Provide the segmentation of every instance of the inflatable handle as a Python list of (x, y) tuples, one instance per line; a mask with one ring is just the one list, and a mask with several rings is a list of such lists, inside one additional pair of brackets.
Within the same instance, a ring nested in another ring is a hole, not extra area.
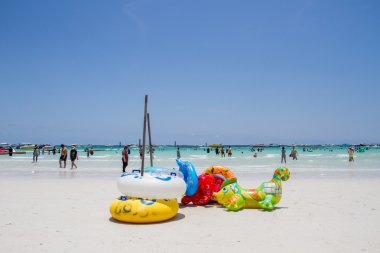
[(132, 169), (132, 173), (138, 172), (138, 173), (142, 172), (138, 169), (134, 169), (133, 171)]

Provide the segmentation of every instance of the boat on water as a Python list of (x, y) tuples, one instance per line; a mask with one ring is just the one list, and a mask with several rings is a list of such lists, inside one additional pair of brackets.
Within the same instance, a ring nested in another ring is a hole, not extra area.
[(209, 147), (213, 148), (217, 148), (218, 146), (218, 148), (223, 146), (221, 145), (223, 144), (210, 144)]
[[(0, 145), (0, 155), (9, 155), (9, 149), (12, 148), (13, 152), (11, 153), (16, 154), (26, 154), (26, 151), (15, 151), (12, 146), (8, 144), (9, 145)], [(3, 143), (1, 144), (5, 144), (7, 143)]]
[[(13, 154), (26, 154), (26, 151), (14, 151)], [(9, 155), (9, 152), (7, 151), (5, 152), (0, 152), (0, 155)]]
[(34, 147), (36, 146), (31, 143), (21, 143), (18, 147), (18, 149), (30, 150), (35, 148)]
[(8, 149), (4, 148), (6, 147), (0, 146), (0, 154), (8, 153)]
[(20, 149), (24, 149), (29, 150), (34, 149), (35, 146), (33, 145), (27, 145), (25, 146), (21, 146)]

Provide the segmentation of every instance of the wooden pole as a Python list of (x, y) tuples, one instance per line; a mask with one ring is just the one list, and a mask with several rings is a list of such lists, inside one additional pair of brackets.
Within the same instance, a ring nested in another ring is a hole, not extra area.
[(147, 112), (148, 96), (148, 95), (145, 95), (145, 101), (144, 114), (144, 118), (143, 135), (143, 140), (142, 155), (141, 172), (141, 176), (145, 175), (144, 174), (144, 167), (145, 149), (146, 131)]
[(153, 154), (152, 149), (153, 151), (151, 137), (150, 122), (150, 115), (151, 114), (147, 113), (147, 118), (148, 128), (149, 144), (150, 161), (150, 166), (153, 167)]

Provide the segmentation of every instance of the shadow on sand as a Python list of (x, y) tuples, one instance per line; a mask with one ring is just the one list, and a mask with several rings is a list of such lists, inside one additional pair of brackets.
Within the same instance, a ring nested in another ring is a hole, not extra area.
[(147, 225), (156, 225), (173, 222), (184, 219), (185, 217), (185, 215), (181, 213), (176, 213), (178, 214), (174, 217), (168, 220), (159, 222), (151, 223), (132, 223), (122, 222), (117, 220), (112, 217), (109, 218), (109, 220), (110, 222), (119, 224), (136, 226)]

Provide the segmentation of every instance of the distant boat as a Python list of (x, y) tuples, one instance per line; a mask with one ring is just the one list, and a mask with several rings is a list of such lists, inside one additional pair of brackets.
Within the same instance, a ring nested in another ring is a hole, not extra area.
[(36, 148), (34, 147), (36, 146), (30, 143), (21, 143), (19, 148), (22, 149), (27, 149), (28, 150)]
[(218, 148), (223, 146), (221, 145), (223, 144), (210, 144), (209, 147), (213, 148), (217, 148), (218, 146)]

